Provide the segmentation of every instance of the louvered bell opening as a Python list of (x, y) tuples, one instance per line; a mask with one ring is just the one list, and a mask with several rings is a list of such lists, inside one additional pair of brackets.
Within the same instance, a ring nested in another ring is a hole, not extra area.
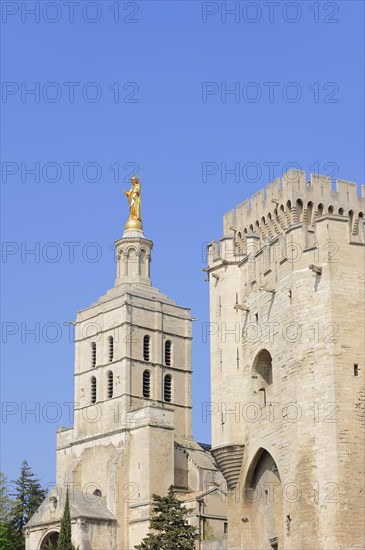
[(143, 356), (145, 361), (149, 361), (150, 359), (150, 337), (147, 335), (145, 335), (143, 341)]
[(113, 361), (114, 353), (114, 342), (113, 337), (109, 337), (108, 340), (108, 345), (109, 343), (108, 350), (108, 356), (109, 362), (111, 362)]
[(94, 367), (96, 366), (96, 344), (97, 343), (93, 342), (91, 344), (91, 366)]
[(167, 402), (171, 402), (172, 396), (172, 379), (171, 375), (166, 375), (164, 379), (164, 401)]
[(91, 403), (95, 403), (96, 401), (96, 379), (97, 378), (93, 377), (91, 379)]
[(171, 345), (171, 340), (170, 342), (169, 340), (165, 342), (165, 364), (166, 366), (170, 366), (171, 364), (171, 350), (172, 346)]
[(146, 398), (150, 398), (150, 372), (148, 371), (144, 371), (143, 376), (143, 397)]
[(108, 398), (112, 398), (113, 396), (113, 372), (109, 371), (107, 375), (107, 394)]

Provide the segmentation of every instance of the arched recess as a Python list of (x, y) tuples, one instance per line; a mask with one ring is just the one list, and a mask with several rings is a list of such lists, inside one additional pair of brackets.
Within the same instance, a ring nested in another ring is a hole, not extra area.
[(280, 205), (280, 207), (278, 211), (278, 218), (280, 222), (281, 227), (285, 230), (288, 228), (288, 222), (285, 213), (284, 209), (284, 205)]
[(297, 221), (299, 222), (303, 222), (303, 212), (304, 208), (303, 207), (303, 203), (301, 199), (299, 199), (296, 201), (296, 205)]
[(272, 359), (271, 355), (267, 349), (262, 349), (256, 356), (253, 365), (253, 375), (256, 375), (260, 386), (265, 387), (271, 385), (273, 381), (272, 366)]
[(261, 226), (260, 224), (261, 230), (261, 235), (264, 240), (268, 237), (267, 226), (265, 217), (262, 217), (261, 220)]
[(262, 408), (266, 406), (267, 402), (267, 395), (268, 389), (273, 382), (272, 363), (272, 357), (268, 350), (262, 349), (256, 356), (252, 368), (253, 390), (257, 404)]
[(353, 210), (350, 210), (348, 213), (349, 223), (349, 227), (350, 239), (353, 232), (354, 218), (354, 214)]
[(365, 228), (364, 223), (364, 213), (362, 212), (360, 212), (358, 218), (358, 225), (359, 223), (358, 231), (360, 236), (361, 242), (364, 242), (364, 236), (365, 238), (364, 231)]
[(292, 207), (291, 202), (289, 199), (286, 204), (286, 208), (285, 213), (286, 218), (287, 220), (288, 226), (289, 228), (294, 221), (292, 215)]
[(136, 249), (132, 247), (130, 247), (127, 252), (127, 275), (138, 275), (139, 267), (139, 257), (138, 253)]
[(46, 550), (47, 546), (49, 546), (49, 542), (52, 545), (54, 550), (57, 550), (59, 534), (59, 532), (55, 531), (51, 531), (46, 534), (42, 540), (41, 544), (40, 545), (39, 550)]
[(243, 506), (243, 515), (249, 519), (250, 533), (250, 548), (284, 548), (284, 521), (283, 498), (283, 489), (279, 471), (276, 463), (273, 457), (266, 449), (260, 448), (255, 455), (247, 472), (245, 484)]
[(147, 270), (147, 266), (146, 255), (147, 253), (145, 249), (141, 249), (139, 259), (139, 274), (144, 277), (147, 277), (148, 275)]
[(313, 226), (313, 204), (310, 200), (307, 204), (307, 226)]

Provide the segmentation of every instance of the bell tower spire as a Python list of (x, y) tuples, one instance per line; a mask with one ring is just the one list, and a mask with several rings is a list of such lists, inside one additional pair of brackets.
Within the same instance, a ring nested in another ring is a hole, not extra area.
[(139, 283), (151, 286), (150, 273), (151, 251), (153, 247), (153, 242), (145, 238), (143, 231), (142, 217), (141, 212), (141, 185), (139, 180), (136, 176), (132, 176), (131, 181), (131, 187), (129, 191), (122, 191), (128, 197), (129, 211), (129, 217), (125, 225), (125, 230), (121, 239), (116, 241), (115, 245), (117, 254), (117, 277), (115, 282), (115, 286), (128, 283)]

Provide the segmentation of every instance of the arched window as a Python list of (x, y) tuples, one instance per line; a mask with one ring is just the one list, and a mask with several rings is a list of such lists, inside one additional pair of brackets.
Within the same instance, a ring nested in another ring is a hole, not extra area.
[(344, 210), (343, 208), (339, 208), (338, 213), (338, 215), (343, 216), (344, 214)]
[(172, 379), (171, 375), (167, 374), (164, 378), (164, 401), (167, 402), (171, 402), (172, 398)]
[(172, 345), (170, 340), (167, 340), (165, 343), (165, 364), (166, 366), (170, 366), (171, 365), (172, 353)]
[(323, 204), (320, 203), (318, 206), (318, 216), (321, 216), (323, 214), (324, 208)]
[(91, 344), (91, 366), (94, 367), (96, 366), (96, 344), (97, 343), (93, 342)]
[(112, 336), (109, 336), (108, 341), (108, 356), (109, 362), (111, 362), (113, 361), (114, 353), (114, 340)]
[(149, 335), (145, 335), (143, 339), (143, 357), (145, 361), (149, 361), (150, 359), (150, 337)]
[(262, 349), (258, 354), (255, 359), (253, 367), (253, 372), (257, 375), (260, 382), (262, 382), (261, 387), (266, 387), (272, 384), (273, 379), (272, 378), (272, 359), (270, 353), (266, 349)]
[(93, 376), (91, 379), (91, 403), (95, 403), (96, 401), (97, 394), (96, 393), (97, 388), (96, 383), (96, 378)]
[(143, 373), (143, 397), (148, 399), (149, 397), (150, 399), (150, 383), (151, 375), (150, 371), (146, 370)]
[(333, 214), (334, 212), (334, 208), (331, 204), (328, 208), (328, 212), (329, 214)]
[(108, 398), (112, 398), (114, 389), (113, 386), (113, 373), (112, 371), (108, 371), (107, 376), (107, 396)]

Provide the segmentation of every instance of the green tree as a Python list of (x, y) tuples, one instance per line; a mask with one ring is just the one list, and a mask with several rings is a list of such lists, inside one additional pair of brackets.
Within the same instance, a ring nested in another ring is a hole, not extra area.
[(12, 550), (23, 550), (25, 547), (25, 542), (23, 534), (23, 528), (38, 508), (46, 496), (46, 491), (42, 489), (40, 482), (34, 475), (34, 474), (26, 461), (23, 461), (21, 465), (20, 476), (15, 482), (15, 491), (14, 495), (15, 499), (14, 508), (13, 507), (11, 522), (18, 535), (18, 541)]
[(140, 545), (135, 546), (135, 550), (195, 550), (195, 542), (198, 538), (195, 527), (189, 525), (186, 518), (190, 510), (183, 506), (182, 502), (177, 499), (173, 486), (170, 486), (167, 496), (163, 497), (157, 495), (153, 495), (155, 505), (153, 510), (155, 514), (151, 521), (150, 529), (151, 531), (142, 541)]
[(72, 542), (71, 529), (71, 521), (69, 501), (69, 493), (67, 488), (66, 497), (64, 510), (62, 518), (61, 523), (60, 533), (58, 541), (58, 550), (76, 550)]
[(12, 521), (12, 517), (14, 506), (14, 501), (10, 493), (6, 476), (0, 471), (0, 550), (13, 550), (20, 544), (22, 539), (15, 530)]

